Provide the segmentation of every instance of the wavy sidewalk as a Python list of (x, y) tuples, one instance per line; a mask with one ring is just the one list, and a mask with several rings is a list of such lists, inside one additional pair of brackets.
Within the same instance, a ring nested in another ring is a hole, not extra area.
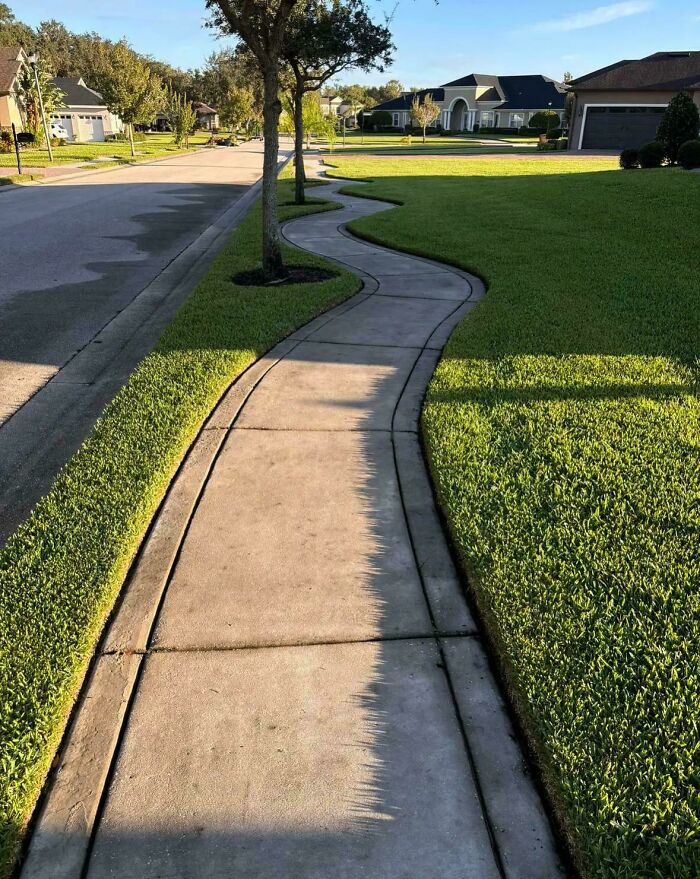
[(22, 879), (136, 876), (336, 879), (545, 879), (562, 875), (550, 829), (498, 693), (441, 530), (418, 442), (418, 419), (424, 391), (451, 330), (484, 293), (480, 281), (443, 265), (369, 245), (350, 236), (342, 227), (353, 218), (388, 209), (386, 204), (341, 195), (341, 181), (314, 189), (314, 194), (340, 203), (342, 209), (291, 221), (283, 231), (291, 243), (339, 262), (364, 278), (364, 291), (290, 336), (250, 369), (224, 397), (191, 450), (149, 535), (101, 648), (39, 816)]

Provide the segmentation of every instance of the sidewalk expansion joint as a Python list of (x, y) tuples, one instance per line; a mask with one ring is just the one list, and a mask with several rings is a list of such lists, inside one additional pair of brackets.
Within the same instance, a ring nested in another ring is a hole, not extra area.
[(174, 647), (168, 646), (154, 646), (145, 648), (125, 650), (112, 649), (101, 652), (100, 656), (147, 656), (161, 654), (185, 654), (230, 653), (245, 651), (257, 651), (287, 649), (302, 649), (311, 647), (390, 643), (395, 642), (418, 641), (452, 640), (466, 638), (479, 638), (479, 633), (475, 631), (454, 631), (432, 632), (413, 633), (398, 635), (381, 635), (374, 637), (360, 638), (304, 640), (291, 642), (252, 644), (195, 646)]

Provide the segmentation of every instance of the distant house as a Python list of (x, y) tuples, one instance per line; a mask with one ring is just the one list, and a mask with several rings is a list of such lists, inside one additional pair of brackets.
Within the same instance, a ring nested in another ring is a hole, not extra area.
[(80, 142), (101, 141), (123, 130), (123, 123), (119, 118), (110, 112), (99, 93), (87, 86), (82, 78), (56, 77), (52, 81), (64, 94), (62, 108), (51, 115), (51, 119), (60, 122), (67, 131), (69, 139)]
[(411, 106), (417, 94), (421, 103), (429, 93), (440, 108), (440, 115), (436, 121), (445, 130), (456, 132), (473, 131), (476, 125), (482, 128), (506, 128), (517, 129), (527, 124), (534, 114), (543, 110), (553, 110), (563, 120), (567, 89), (566, 85), (541, 75), (502, 76), (478, 74), (471, 74), (438, 87), (414, 93), (409, 92), (374, 107), (372, 111), (383, 110), (391, 112), (393, 128), (401, 129), (411, 122)]
[(204, 103), (200, 102), (193, 105), (197, 118), (197, 127), (207, 131), (212, 131), (219, 128), (219, 118), (218, 111)]
[(575, 94), (570, 141), (571, 149), (612, 149), (635, 148), (653, 140), (666, 107), (673, 96), (682, 90), (689, 91), (700, 108), (700, 51), (682, 52), (659, 52), (638, 60), (623, 60), (573, 80), (570, 84)]
[(27, 63), (27, 58), (21, 47), (6, 47), (0, 46), (0, 128), (9, 128), (14, 123), (18, 131), (23, 128), (23, 114), (19, 91), (19, 77), (23, 68)]
[(351, 104), (336, 94), (335, 96), (329, 96), (321, 97), (320, 102), (321, 113), (325, 116), (335, 117), (339, 119), (345, 119), (347, 123), (354, 123), (354, 115), (350, 114)]

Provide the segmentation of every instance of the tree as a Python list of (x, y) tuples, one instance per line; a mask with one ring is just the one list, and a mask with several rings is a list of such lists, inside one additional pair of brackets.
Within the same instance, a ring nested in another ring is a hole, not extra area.
[(238, 36), (255, 57), (263, 80), (264, 98), (264, 147), (262, 201), (262, 272), (265, 282), (280, 280), (284, 274), (277, 202), (277, 167), (279, 144), (278, 125), (282, 107), (279, 94), (280, 61), (285, 33), (293, 10), (300, 0), (206, 0), (207, 7), (211, 12), (210, 25), (222, 33)]
[(174, 135), (175, 144), (179, 146), (184, 143), (186, 149), (189, 145), (189, 138), (197, 122), (197, 117), (193, 106), (187, 99), (186, 94), (182, 94), (168, 87), (165, 103), (165, 113)]
[[(33, 134), (38, 145), (42, 145), (45, 139), (41, 113), (40, 101), (33, 69), (29, 67), (23, 67), (18, 78), (20, 94), (26, 119), (25, 126), (28, 131)], [(52, 74), (45, 60), (40, 58), (37, 63), (37, 76), (41, 90), (45, 116), (48, 120), (50, 116), (63, 106), (64, 92), (51, 82)]]
[(546, 110), (544, 111), (539, 111), (533, 115), (529, 121), (528, 126), (533, 129), (537, 130), (541, 133), (549, 132), (552, 128), (558, 127), (560, 123), (560, 119), (557, 113), (552, 110)]
[(378, 130), (384, 127), (392, 127), (392, 116), (390, 112), (385, 110), (375, 110), (369, 117), (371, 126), (376, 130)]
[(423, 138), (423, 143), (426, 143), (426, 129), (439, 117), (441, 110), (440, 106), (434, 101), (431, 93), (427, 93), (421, 99), (421, 95), (416, 94), (413, 100), (411, 110), (411, 116), (416, 125), (422, 128)]
[[(305, 180), (303, 155), (304, 123), (304, 94), (318, 92), (333, 76), (350, 67), (366, 70), (374, 69), (381, 70), (391, 62), (392, 40), (388, 27), (373, 22), (363, 0), (337, 0), (329, 4), (323, 0), (307, 0), (304, 4), (297, 7), (291, 17), (283, 48), (283, 56), (289, 66), (292, 76), (291, 100), (295, 123), (295, 200), (297, 204), (304, 204), (304, 184)], [(307, 103), (307, 110), (313, 110), (317, 104), (311, 105)], [(366, 101), (366, 92), (362, 96)]]
[(36, 35), (34, 31), (31, 27), (16, 19), (9, 6), (0, 2), (0, 46), (21, 46), (26, 50), (34, 49), (36, 41)]
[(692, 98), (688, 92), (682, 91), (672, 98), (667, 107), (657, 131), (657, 140), (663, 144), (666, 150), (666, 156), (672, 164), (676, 163), (680, 146), (687, 141), (697, 139), (700, 128), (700, 113)]
[(342, 113), (343, 130), (343, 142), (345, 146), (345, 138), (347, 127), (347, 119), (355, 117), (368, 100), (367, 91), (365, 87), (358, 84), (353, 84), (340, 87), (340, 94), (344, 101), (347, 105), (347, 109)]
[(252, 90), (246, 87), (232, 86), (224, 98), (218, 105), (219, 115), (223, 124), (229, 126), (231, 131), (244, 127), (249, 131), (251, 124), (259, 115), (259, 109), (256, 105), (256, 97)]
[(131, 156), (135, 155), (133, 136), (133, 124), (149, 124), (165, 105), (165, 95), (161, 80), (149, 68), (129, 47), (125, 42), (121, 41), (113, 46), (109, 56), (109, 68), (101, 75), (100, 91), (107, 107), (127, 124), (131, 149)]

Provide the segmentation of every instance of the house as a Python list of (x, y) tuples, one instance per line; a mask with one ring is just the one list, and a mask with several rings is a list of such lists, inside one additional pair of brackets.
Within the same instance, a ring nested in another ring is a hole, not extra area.
[(80, 142), (103, 141), (123, 130), (123, 123), (118, 117), (110, 112), (99, 93), (87, 86), (82, 78), (58, 77), (52, 80), (53, 84), (63, 92), (63, 107), (51, 115), (50, 119), (60, 122), (67, 131), (69, 139)]
[(22, 130), (23, 124), (22, 106), (19, 95), (19, 75), (27, 63), (27, 59), (23, 50), (19, 46), (9, 47), (0, 46), (0, 128), (10, 128), (13, 122), (18, 130)]
[(355, 124), (356, 119), (355, 115), (350, 112), (352, 108), (349, 102), (337, 95), (335, 96), (329, 96), (321, 97), (320, 102), (321, 113), (325, 116), (334, 116), (339, 119), (344, 119), (347, 124)]
[(567, 90), (567, 86), (541, 75), (502, 76), (478, 74), (470, 74), (436, 88), (426, 89), (416, 93), (406, 93), (399, 97), (385, 102), (372, 109), (389, 111), (392, 115), (392, 127), (401, 129), (411, 122), (411, 106), (417, 94), (421, 102), (429, 93), (442, 111), (435, 124), (452, 132), (473, 131), (476, 125), (482, 128), (508, 128), (517, 129), (526, 124), (535, 113), (544, 110), (553, 110), (563, 119)]
[(218, 130), (219, 126), (219, 118), (218, 111), (204, 103), (200, 102), (193, 105), (197, 118), (196, 127), (203, 130), (210, 131)]
[(689, 91), (700, 108), (700, 51), (659, 52), (638, 60), (623, 60), (573, 80), (570, 84), (576, 94), (572, 120), (570, 143), (572, 149), (612, 149), (635, 148), (655, 139), (656, 131), (665, 109), (674, 95), (683, 90)]

